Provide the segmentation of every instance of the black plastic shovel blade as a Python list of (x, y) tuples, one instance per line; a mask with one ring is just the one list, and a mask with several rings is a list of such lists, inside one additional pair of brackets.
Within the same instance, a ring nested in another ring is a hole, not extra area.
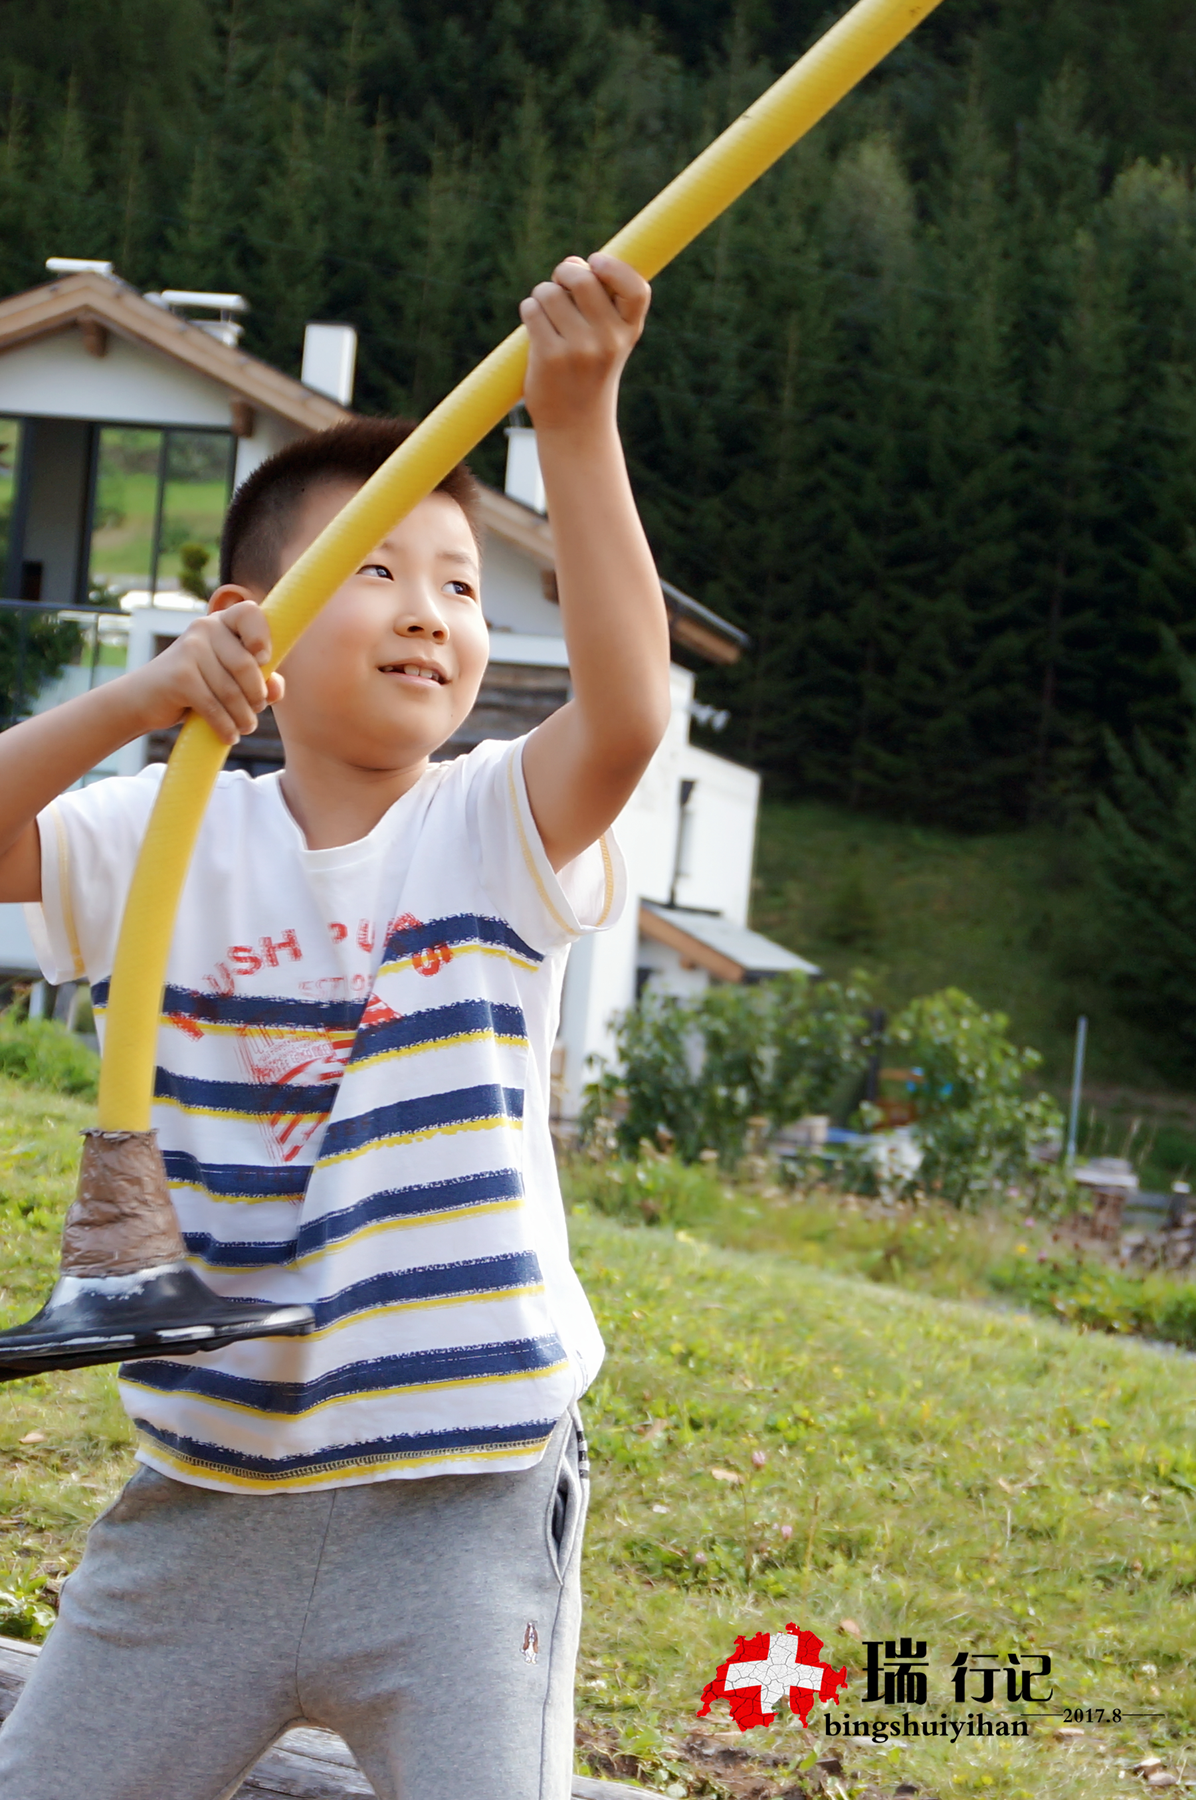
[(225, 1298), (212, 1292), (187, 1264), (174, 1264), (116, 1277), (61, 1276), (45, 1306), (29, 1322), (0, 1333), (0, 1382), (50, 1370), (211, 1350), (254, 1337), (307, 1335), (315, 1326), (310, 1306)]

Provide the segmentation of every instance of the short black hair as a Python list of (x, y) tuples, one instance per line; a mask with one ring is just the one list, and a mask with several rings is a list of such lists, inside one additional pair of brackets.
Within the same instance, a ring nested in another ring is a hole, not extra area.
[[(236, 490), (225, 518), (220, 549), (220, 583), (235, 582), (268, 591), (278, 578), (280, 559), (296, 517), (307, 495), (322, 483), (344, 481), (364, 484), (415, 429), (413, 422), (398, 418), (353, 417), (325, 430), (293, 440), (260, 464)], [(437, 484), (436, 491), (444, 492), (460, 506), (477, 538), (478, 485), (467, 464), (459, 463)]]

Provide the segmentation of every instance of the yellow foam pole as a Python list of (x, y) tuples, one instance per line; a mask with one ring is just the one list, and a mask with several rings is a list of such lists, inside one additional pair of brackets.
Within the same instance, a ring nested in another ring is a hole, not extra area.
[[(816, 44), (604, 247), (650, 278), (667, 264), (815, 124), (938, 4), (940, 0), (860, 0)], [(101, 1129), (145, 1131), (150, 1123), (157, 1035), (162, 992), (179, 899), (204, 811), (228, 750), (205, 722), (191, 716), (180, 734), (151, 817), (128, 897), (110, 985), (98, 1111)], [(275, 662), (281, 660), (334, 591), (354, 572), (371, 550), (519, 401), (526, 366), (527, 337), (522, 325), (500, 344), (424, 421), (351, 500), (276, 585), (264, 606), (271, 624)]]

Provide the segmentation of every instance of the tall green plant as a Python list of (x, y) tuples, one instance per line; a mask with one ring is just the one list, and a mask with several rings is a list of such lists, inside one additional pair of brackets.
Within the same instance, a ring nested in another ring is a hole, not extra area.
[(619, 1071), (606, 1070), (587, 1092), (582, 1131), (594, 1137), (600, 1119), (614, 1122), (616, 1140), (633, 1157), (642, 1141), (670, 1143), (684, 1161), (692, 1161), (706, 1150), (728, 1162), (742, 1155), (751, 1120), (760, 1117), (776, 1128), (808, 1113), (823, 1111), (861, 1074), (871, 1050), (868, 1034), (868, 997), (858, 986), (808, 980), (799, 974), (759, 986), (715, 985), (692, 1002), (650, 994), (620, 1017), (615, 1031)]
[(1042, 1062), (1036, 1050), (1016, 1047), (1008, 1038), (1008, 1019), (1001, 1013), (988, 1013), (962, 991), (950, 988), (912, 1002), (891, 1025), (890, 1044), (916, 1073), (918, 1115), (916, 1137), (924, 1157), (915, 1182), (958, 1207), (989, 1201), (1009, 1184), (1043, 1185), (1049, 1168), (1035, 1157), (1035, 1149), (1059, 1135), (1062, 1119), (1049, 1095), (1028, 1093), (1027, 1086)]

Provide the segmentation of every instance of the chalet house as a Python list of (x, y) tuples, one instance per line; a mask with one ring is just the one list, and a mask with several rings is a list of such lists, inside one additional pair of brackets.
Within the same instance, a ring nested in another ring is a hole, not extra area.
[[(177, 292), (143, 295), (102, 264), (53, 259), (49, 283), (0, 301), (0, 525), (3, 572), (0, 631), (28, 632), (49, 616), (76, 626), (70, 664), (30, 700), (37, 711), (147, 661), (202, 611), (204, 570), (213, 575), (221, 519), (231, 489), (281, 443), (349, 416), (356, 340), (350, 326), (309, 324), (299, 381), (240, 350), (240, 296)], [(678, 659), (672, 671), (673, 713), (667, 736), (619, 823), (633, 899), (621, 924), (575, 948), (568, 971), (555, 1070), (558, 1109), (565, 1118), (577, 1112), (593, 1055), (611, 1055), (610, 1019), (647, 986), (684, 995), (712, 981), (749, 981), (812, 966), (747, 928), (759, 783), (755, 773), (690, 742), (695, 675)], [(557, 598), (553, 543), (531, 430), (509, 432), (506, 492), (483, 488), (484, 607), (491, 634), (490, 661), (476, 708), (445, 754), (454, 755), (484, 737), (512, 738), (533, 727), (569, 695), (569, 672)], [(742, 632), (666, 583), (673, 642), (685, 662), (733, 663), (747, 645)], [(0, 907), (0, 974), (37, 974), (20, 907)], [(238, 746), (229, 763), (260, 774), (281, 760), (277, 735), (267, 717), (258, 733)], [(170, 733), (129, 744), (87, 779), (128, 772), (169, 754)]]

